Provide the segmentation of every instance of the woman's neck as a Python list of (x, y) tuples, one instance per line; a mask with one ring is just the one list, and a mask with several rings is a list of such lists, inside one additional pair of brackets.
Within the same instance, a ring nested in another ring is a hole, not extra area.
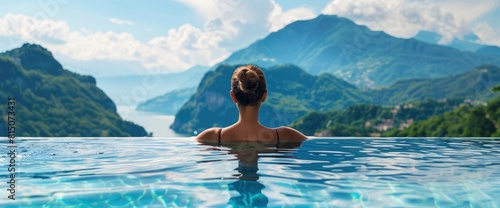
[(239, 118), (237, 123), (239, 123), (247, 125), (259, 125), (258, 116), (260, 105), (255, 105), (257, 106), (248, 106), (242, 107), (238, 106), (239, 114)]

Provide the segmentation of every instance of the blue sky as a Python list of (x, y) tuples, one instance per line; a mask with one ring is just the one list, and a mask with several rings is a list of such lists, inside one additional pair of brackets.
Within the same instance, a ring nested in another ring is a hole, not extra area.
[(484, 44), (500, 45), (500, 0), (392, 0), (388, 1), (366, 0), (239, 0), (202, 0), (98, 1), (55, 0), (17, 1), (0, 0), (0, 50), (3, 51), (18, 47), (25, 42), (37, 43), (49, 49), (66, 68), (84, 74), (90, 74), (96, 76), (110, 76), (128, 74), (167, 73), (185, 70), (195, 65), (212, 65), (224, 59), (236, 50), (240, 49), (296, 20), (313, 18), (320, 14), (334, 14), (348, 18), (373, 30), (380, 30), (397, 37), (408, 38), (413, 36), (420, 30), (430, 30), (443, 35), (442, 44), (471, 32), (476, 33)]

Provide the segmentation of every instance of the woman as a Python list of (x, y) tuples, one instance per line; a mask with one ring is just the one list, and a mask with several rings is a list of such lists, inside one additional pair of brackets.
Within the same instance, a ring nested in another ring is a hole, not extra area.
[(267, 94), (266, 80), (263, 71), (255, 65), (246, 65), (237, 68), (233, 74), (231, 82), (231, 88), (230, 95), (233, 101), (237, 106), (239, 113), (239, 120), (234, 124), (225, 128), (211, 128), (204, 131), (197, 136), (197, 140), (201, 142), (217, 142), (220, 147), (223, 143), (248, 142), (276, 143), (277, 146), (282, 142), (296, 142), (306, 140), (306, 136), (294, 129), (289, 127), (281, 127), (274, 129), (268, 128), (260, 124), (258, 120), (258, 115), (261, 104), (265, 101)]

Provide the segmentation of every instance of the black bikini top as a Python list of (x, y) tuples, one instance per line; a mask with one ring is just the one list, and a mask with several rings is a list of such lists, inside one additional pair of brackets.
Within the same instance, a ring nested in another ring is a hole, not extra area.
[[(218, 146), (220, 147), (222, 145), (221, 140), (221, 134), (222, 128), (220, 128), (218, 132)], [(278, 147), (280, 143), (279, 137), (279, 133), (278, 133), (277, 129), (274, 129), (277, 135), (277, 142), (276, 147)]]

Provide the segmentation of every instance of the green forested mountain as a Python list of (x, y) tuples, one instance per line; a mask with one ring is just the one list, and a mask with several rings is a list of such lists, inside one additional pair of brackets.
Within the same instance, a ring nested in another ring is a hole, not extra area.
[(290, 63), (298, 66), (313, 74), (318, 74), (322, 72), (329, 72), (358, 86), (366, 87), (379, 86), (387, 86), (399, 80), (414, 78), (424, 78), (441, 77), (461, 73), (479, 65), (486, 64), (500, 65), (500, 57), (489, 56), (470, 52), (461, 51), (450, 47), (431, 44), (412, 39), (402, 39), (393, 37), (382, 32), (374, 32), (364, 26), (360, 26), (347, 19), (328, 15), (322, 15), (310, 20), (296, 21), (241, 50), (234, 53), (222, 62), (228, 64), (240, 64), (253, 63), (262, 66), (270, 66), (285, 63)]
[(382, 133), (392, 129), (402, 129), (407, 127), (416, 121), (423, 120), (435, 115), (441, 114), (454, 109), (461, 105), (471, 105), (468, 103), (463, 103), (463, 100), (445, 100), (437, 101), (428, 99), (420, 102), (414, 102), (398, 105), (391, 107), (385, 107), (368, 104), (354, 105), (342, 111), (317, 112), (317, 111), (310, 112), (292, 123), (291, 127), (295, 128), (307, 135), (326, 136), (380, 136)]
[[(384, 136), (413, 137), (491, 137), (500, 137), (500, 97), (498, 97), (493, 99), (485, 105), (472, 107), (470, 106), (462, 106), (450, 112), (435, 116), (423, 121), (416, 122), (403, 130), (395, 129), (384, 134)], [(493, 90), (500, 91), (500, 86), (498, 86)]]
[[(436, 116), (460, 106), (455, 112), (450, 114), (458, 120), (466, 115), (470, 109), (475, 109), (472, 104), (474, 100), (489, 100), (494, 97), (494, 93), (488, 90), (500, 82), (500, 68), (492, 65), (484, 65), (464, 73), (447, 77), (430, 79), (415, 79), (400, 81), (388, 87), (364, 92), (371, 98), (368, 103), (383, 105), (397, 105), (393, 107), (385, 107), (370, 105), (358, 105), (350, 107), (343, 111), (317, 112), (311, 112), (295, 121), (292, 126), (308, 134), (314, 134), (324, 136), (378, 136), (388, 130), (394, 130), (386, 135), (411, 136), (435, 136), (440, 134), (433, 132), (426, 135), (424, 133), (416, 134), (415, 129), (422, 125), (418, 121), (425, 120), (432, 116), (438, 117), (429, 120), (429, 125), (418, 129), (424, 132), (426, 128), (446, 121), (446, 116)], [(447, 102), (428, 100), (421, 102), (415, 102), (399, 105), (411, 100), (440, 99), (448, 98)], [(454, 133), (446, 136), (471, 136), (470, 132), (465, 134)], [(476, 131), (476, 136), (490, 136), (490, 133), (482, 134)], [(416, 122), (409, 130), (398, 131), (407, 127)], [(467, 129), (466, 125), (473, 123), (463, 123), (461, 129)], [(485, 119), (474, 118), (482, 125), (480, 121)], [(474, 122), (473, 118), (467, 122)], [(442, 125), (456, 125), (450, 123)], [(413, 131), (411, 135), (408, 131)]]
[[(428, 79), (415, 79), (399, 82), (389, 87), (373, 90), (361, 90), (350, 84), (329, 74), (323, 74), (316, 76), (307, 73), (303, 70), (292, 65), (279, 65), (264, 70), (268, 82), (269, 94), (267, 101), (263, 104), (260, 116), (262, 124), (273, 127), (283, 125), (289, 125), (295, 120), (309, 111), (322, 111), (341, 110), (356, 104), (374, 104), (386, 106), (400, 105), (411, 101), (415, 102), (427, 99), (457, 99), (462, 101), (465, 99), (486, 101), (493, 96), (489, 89), (495, 85), (500, 78), (500, 68), (493, 66), (484, 66), (478, 67), (465, 73), (442, 78)], [(176, 119), (171, 128), (180, 133), (190, 133), (214, 126), (224, 126), (229, 125), (236, 121), (238, 116), (236, 108), (229, 96), (231, 76), (236, 66), (221, 65), (214, 71), (208, 72), (202, 80), (196, 92), (176, 115)], [(436, 110), (432, 113), (427, 113), (424, 115), (436, 115), (445, 111)], [(385, 113), (389, 108), (368, 105), (367, 107), (384, 109)], [(374, 114), (373, 120), (382, 115)], [(367, 135), (378, 131), (367, 131)], [(448, 111), (454, 108), (443, 108)], [(318, 126), (324, 124), (318, 122)], [(418, 118), (412, 117), (415, 121)], [(439, 109), (438, 105), (434, 106)]]
[[(16, 101), (16, 136), (23, 136), (40, 137), (51, 136), (61, 137), (72, 136), (148, 136), (144, 128), (131, 122), (125, 121), (117, 114), (115, 105), (96, 85), (94, 77), (81, 75), (65, 70), (53, 57), (51, 53), (41, 46), (32, 44), (24, 44), (22, 47), (0, 54), (0, 76), (2, 80), (0, 87), (0, 112), (3, 118), (7, 113), (7, 99), (13, 97)], [(6, 119), (1, 119), (0, 124), (0, 136), (7, 136)]]
[[(281, 65), (263, 69), (267, 79), (269, 95), (261, 108), (259, 118), (261, 123), (271, 127), (275, 127), (289, 124), (298, 117), (306, 113), (309, 109), (324, 110), (329, 110), (333, 108), (341, 109), (359, 102), (363, 102), (368, 99), (360, 93), (356, 87), (348, 83), (329, 74), (322, 74), (318, 76), (314, 76), (307, 73), (303, 70), (293, 65)], [(189, 100), (179, 111), (171, 128), (178, 132), (191, 134), (195, 131), (200, 132), (205, 129), (214, 126), (227, 126), (237, 121), (238, 115), (237, 109), (235, 105), (231, 100), (229, 95), (230, 89), (230, 82), (232, 74), (237, 66), (221, 65), (214, 71), (209, 71), (202, 80), (196, 92)]]
[(174, 115), (188, 100), (194, 93), (196, 90), (196, 88), (185, 88), (183, 89), (175, 90), (162, 95), (151, 99), (139, 104), (136, 108), (136, 110), (142, 111), (155, 112), (164, 114), (169, 115)]
[(371, 96), (371, 103), (382, 105), (394, 105), (403, 103), (412, 100), (423, 100), (428, 98), (433, 99), (442, 99), (446, 98), (451, 99), (457, 98), (464, 99), (481, 100), (486, 101), (494, 97), (494, 95), (490, 90), (493, 86), (497, 85), (500, 79), (500, 68), (492, 65), (485, 65), (477, 67), (464, 73), (449, 76), (440, 78), (422, 79), (412, 79), (399, 81), (390, 86), (373, 90), (368, 90), (366, 93)]

